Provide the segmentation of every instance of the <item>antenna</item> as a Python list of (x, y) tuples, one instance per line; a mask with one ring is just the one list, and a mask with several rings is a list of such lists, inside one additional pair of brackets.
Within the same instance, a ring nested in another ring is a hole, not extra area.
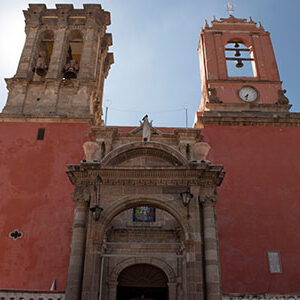
[(186, 124), (186, 128), (188, 128), (188, 105), (187, 101), (185, 102), (184, 103), (185, 117)]
[(229, 2), (225, 5), (230, 16), (232, 16), (234, 12), (234, 10), (235, 4), (234, 4), (230, 2)]
[(104, 127), (108, 126), (107, 125), (107, 121), (108, 109), (111, 103), (111, 100), (107, 99), (105, 101), (105, 118)]

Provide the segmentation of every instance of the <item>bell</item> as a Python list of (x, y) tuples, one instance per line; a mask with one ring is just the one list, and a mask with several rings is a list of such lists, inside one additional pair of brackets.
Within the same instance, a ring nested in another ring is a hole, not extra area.
[(236, 41), (234, 46), (235, 48), (239, 48), (239, 43), (237, 42)]
[(241, 56), (240, 51), (238, 50), (236, 50), (235, 55), (235, 57), (237, 57)]
[(238, 68), (242, 68), (244, 65), (241, 59), (238, 59), (237, 62), (236, 67)]
[(44, 77), (46, 75), (47, 71), (45, 68), (41, 67), (37, 67), (35, 70), (38, 75), (42, 77)]

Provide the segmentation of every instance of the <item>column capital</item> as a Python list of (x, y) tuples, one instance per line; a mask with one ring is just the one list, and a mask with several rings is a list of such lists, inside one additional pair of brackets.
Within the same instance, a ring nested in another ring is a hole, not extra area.
[(216, 204), (217, 200), (217, 195), (201, 195), (199, 198), (199, 200), (202, 205), (215, 204)]
[(88, 187), (81, 185), (75, 185), (75, 190), (74, 188), (73, 196), (72, 198), (74, 202), (84, 202), (89, 203), (91, 198), (90, 193)]

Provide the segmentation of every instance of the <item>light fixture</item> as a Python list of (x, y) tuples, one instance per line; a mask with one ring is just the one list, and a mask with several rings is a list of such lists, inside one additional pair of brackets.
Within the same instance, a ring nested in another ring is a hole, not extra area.
[(188, 187), (187, 191), (183, 192), (180, 193), (181, 199), (184, 206), (187, 207), (187, 218), (190, 218), (189, 211), (189, 206), (190, 202), (193, 197), (193, 194), (190, 193), (190, 188)]
[(99, 207), (99, 205), (98, 204), (94, 205), (94, 206), (90, 208), (91, 213), (92, 211), (92, 216), (95, 221), (98, 221), (100, 217), (101, 213), (103, 210), (103, 208)]
[(182, 201), (183, 205), (186, 207), (188, 206), (190, 202), (193, 197), (194, 196), (190, 193), (190, 189), (188, 187), (188, 190), (184, 192), (181, 192), (180, 194)]

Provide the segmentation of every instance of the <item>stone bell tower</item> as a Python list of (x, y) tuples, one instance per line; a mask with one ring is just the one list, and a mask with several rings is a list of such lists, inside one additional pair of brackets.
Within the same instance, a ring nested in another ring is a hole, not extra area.
[(110, 66), (113, 62), (113, 54), (108, 52), (108, 48), (112, 43), (112, 36), (106, 32), (106, 28), (110, 23), (110, 13), (103, 10), (99, 4), (84, 4), (82, 9), (74, 9), (72, 4), (57, 4), (55, 9), (47, 9), (44, 4), (29, 4), (29, 9), (24, 11), (26, 25), (25, 29), (26, 35), (26, 40), (15, 77), (6, 80), (9, 92), (6, 106), (3, 110), (2, 115), (14, 116), (45, 117), (90, 118), (93, 114), (97, 124), (101, 125), (102, 108), (101, 108), (103, 93), (104, 80), (108, 74)]
[[(269, 32), (265, 31), (260, 23), (255, 23), (251, 18), (248, 20), (235, 18), (232, 14), (229, 18), (213, 19), (210, 27), (206, 21), (204, 29), (201, 32), (198, 50), (199, 54), (202, 86), (202, 97), (200, 107), (197, 116), (209, 116), (214, 114), (220, 116), (228, 115), (228, 112), (236, 113), (245, 112), (288, 112), (291, 106), (282, 87)], [(199, 117), (195, 124), (199, 123)]]

